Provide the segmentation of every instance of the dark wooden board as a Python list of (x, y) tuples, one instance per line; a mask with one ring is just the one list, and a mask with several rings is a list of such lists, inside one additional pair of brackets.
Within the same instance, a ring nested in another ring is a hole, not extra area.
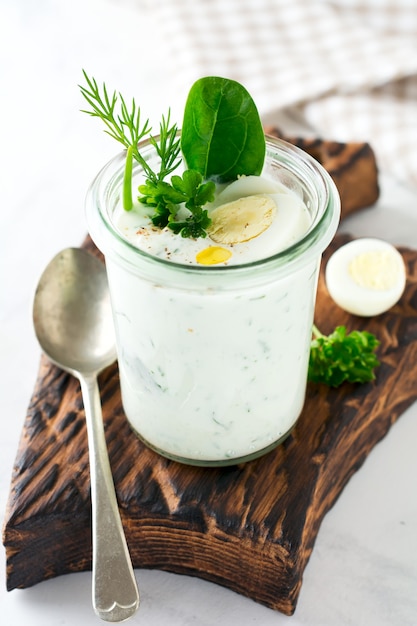
[[(122, 518), (135, 567), (160, 569), (200, 577), (227, 587), (260, 603), (289, 615), (294, 612), (302, 583), (302, 577), (323, 518), (339, 496), (352, 474), (358, 470), (376, 443), (387, 434), (392, 424), (417, 397), (417, 251), (402, 249), (408, 272), (407, 289), (400, 302), (389, 312), (377, 318), (363, 319), (346, 314), (329, 299), (321, 274), (317, 303), (316, 322), (323, 332), (330, 332), (337, 323), (374, 332), (381, 340), (379, 355), (382, 363), (375, 383), (358, 386), (345, 384), (337, 390), (309, 384), (305, 407), (294, 431), (284, 443), (264, 457), (243, 465), (219, 469), (190, 467), (167, 460), (148, 449), (132, 434), (121, 407), (117, 365), (110, 367), (100, 378), (106, 436)], [(42, 358), (39, 375), (24, 425), (16, 459), (3, 532), (3, 541), (6, 549), (8, 590), (27, 587), (49, 578), (91, 568), (90, 493), (87, 442), (82, 402), (78, 382)], [(325, 256), (347, 239), (338, 236)]]

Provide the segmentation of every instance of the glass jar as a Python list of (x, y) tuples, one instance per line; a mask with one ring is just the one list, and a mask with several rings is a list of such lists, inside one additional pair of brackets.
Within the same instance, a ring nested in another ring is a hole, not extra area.
[[(319, 268), (322, 253), (334, 236), (340, 216), (340, 201), (335, 185), (325, 170), (311, 157), (297, 148), (280, 140), (268, 137), (264, 173), (287, 186), (302, 198), (311, 215), (311, 226), (302, 238), (286, 249), (267, 258), (243, 265), (216, 266), (184, 265), (151, 255), (129, 243), (114, 224), (115, 211), (120, 204), (125, 155), (118, 155), (105, 166), (94, 180), (87, 195), (86, 210), (89, 233), (105, 257), (111, 295), (116, 333), (122, 401), (126, 416), (134, 432), (150, 447), (166, 457), (185, 463), (209, 466), (230, 465), (254, 459), (275, 447), (291, 432), (303, 408)], [(151, 162), (156, 159), (155, 149), (145, 141), (140, 147), (141, 154)], [(139, 175), (141, 169), (138, 163), (133, 170)]]

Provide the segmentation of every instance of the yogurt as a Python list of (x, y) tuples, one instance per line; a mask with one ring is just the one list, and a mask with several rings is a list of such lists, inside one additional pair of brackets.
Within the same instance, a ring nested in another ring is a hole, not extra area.
[[(278, 140), (267, 142), (266, 168), (262, 175), (277, 208), (272, 223), (260, 235), (242, 243), (221, 245), (207, 238), (185, 239), (166, 229), (161, 231), (150, 228), (149, 219), (140, 207), (126, 214), (120, 208), (120, 160), (110, 163), (94, 182), (87, 198), (87, 212), (90, 234), (105, 255), (114, 314), (123, 407), (133, 429), (148, 445), (169, 458), (198, 465), (226, 465), (255, 458), (275, 446), (289, 434), (301, 412), (304, 402), (317, 280), (321, 254), (333, 236), (337, 225), (340, 208), (334, 185), (322, 168), (301, 152)], [(203, 267), (198, 261), (200, 250), (218, 245), (230, 251), (229, 259)], [(211, 209), (222, 205), (221, 199)]]
[[(282, 184), (267, 178), (250, 176), (241, 179), (221, 189), (212, 205), (208, 207), (209, 216), (220, 207), (225, 206), (226, 210), (231, 204), (230, 197), (237, 206), (248, 199), (268, 197), (276, 208), (271, 223), (261, 234), (241, 243), (227, 244), (219, 244), (231, 253), (223, 263), (227, 265), (244, 264), (271, 256), (293, 244), (302, 237), (311, 225), (311, 216), (302, 198)], [(119, 206), (115, 218), (115, 224), (124, 237), (134, 245), (152, 255), (174, 262), (185, 264), (198, 264), (199, 253), (210, 247), (218, 247), (218, 241), (211, 240), (210, 231), (207, 238), (186, 238), (176, 235), (167, 227), (161, 229), (153, 226), (149, 216), (149, 209), (138, 202), (132, 211), (125, 211)], [(241, 193), (246, 191), (248, 195), (242, 197)]]

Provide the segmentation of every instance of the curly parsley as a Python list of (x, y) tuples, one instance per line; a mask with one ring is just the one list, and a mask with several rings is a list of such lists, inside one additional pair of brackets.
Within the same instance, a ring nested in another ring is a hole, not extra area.
[(353, 331), (348, 334), (345, 326), (339, 326), (328, 336), (323, 335), (316, 326), (313, 326), (313, 338), (311, 343), (308, 378), (311, 382), (324, 383), (333, 387), (338, 387), (345, 381), (353, 383), (362, 383), (374, 380), (375, 376), (374, 370), (380, 363), (375, 353), (376, 349), (381, 342), (371, 333), (364, 331)]
[[(181, 177), (177, 175), (172, 176), (170, 184), (165, 181), (155, 181), (147, 180), (145, 184), (139, 186), (139, 192), (143, 195), (138, 198), (142, 204), (153, 207), (154, 211), (152, 219), (153, 224), (162, 228), (167, 226), (176, 233), (186, 237), (206, 237), (206, 230), (211, 223), (207, 210), (203, 209), (203, 205), (214, 200), (215, 185), (212, 181), (204, 182), (201, 174), (194, 170), (186, 170)], [(182, 221), (175, 221), (181, 204), (185, 206), (190, 212), (190, 216)]]

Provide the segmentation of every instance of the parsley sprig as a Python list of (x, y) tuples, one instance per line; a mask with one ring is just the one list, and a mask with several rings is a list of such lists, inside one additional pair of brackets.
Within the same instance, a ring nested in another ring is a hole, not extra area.
[[(158, 139), (151, 135), (149, 120), (142, 124), (140, 109), (133, 98), (130, 108), (121, 94), (114, 92), (110, 95), (104, 82), (101, 91), (95, 78), (91, 78), (83, 71), (87, 86), (80, 86), (81, 93), (90, 106), (91, 110), (82, 110), (87, 114), (102, 119), (106, 126), (105, 132), (124, 146), (127, 150), (123, 186), (123, 206), (126, 211), (133, 208), (132, 185), (133, 159), (139, 162), (145, 174), (145, 183), (139, 186), (139, 201), (152, 209), (151, 219), (154, 225), (163, 228), (167, 226), (176, 233), (180, 234), (184, 237), (205, 237), (207, 229), (211, 222), (207, 212), (202, 206), (214, 199), (215, 184), (210, 181), (204, 182), (200, 172), (193, 170), (186, 170), (182, 176), (172, 176), (170, 183), (165, 179), (177, 169), (181, 162), (181, 145), (177, 125), (170, 123), (170, 112), (162, 117)], [(158, 170), (154, 171), (149, 163), (140, 153), (138, 143), (147, 135), (159, 158)], [(176, 219), (181, 207), (184, 204), (190, 213), (182, 220)]]
[[(194, 170), (186, 170), (182, 176), (174, 175), (171, 179), (171, 184), (161, 181), (148, 180), (145, 184), (139, 186), (139, 190), (143, 195), (139, 197), (140, 202), (154, 208), (153, 224), (160, 227), (168, 226), (172, 231), (185, 237), (205, 237), (207, 229), (211, 222), (206, 209), (202, 209), (203, 205), (214, 200), (215, 185), (212, 181), (204, 182), (201, 174)], [(179, 206), (182, 202), (191, 214), (182, 221), (175, 221)]]
[(313, 338), (311, 343), (308, 379), (313, 382), (324, 383), (333, 387), (338, 387), (345, 381), (353, 383), (364, 383), (375, 379), (374, 369), (380, 364), (375, 352), (380, 342), (373, 334), (366, 331), (353, 331), (348, 334), (345, 326), (339, 326), (328, 336), (323, 335), (316, 326), (313, 326)]

